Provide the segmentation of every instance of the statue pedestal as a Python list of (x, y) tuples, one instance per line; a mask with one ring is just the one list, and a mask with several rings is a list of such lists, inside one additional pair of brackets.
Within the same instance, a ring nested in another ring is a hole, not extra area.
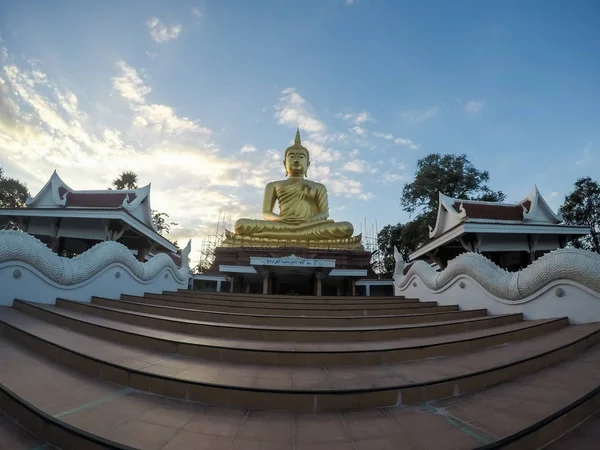
[(221, 246), (229, 248), (240, 248), (273, 249), (284, 249), (297, 248), (315, 250), (330, 250), (353, 251), (364, 251), (361, 241), (362, 235), (353, 236), (349, 238), (339, 239), (305, 240), (274, 239), (272, 238), (260, 238), (237, 235), (229, 231), (225, 232), (226, 239), (222, 242)]
[(230, 279), (230, 292), (241, 292), (261, 294), (336, 295), (355, 295), (354, 283), (360, 278), (375, 277), (370, 264), (371, 254), (363, 250), (349, 250), (294, 247), (261, 248), (251, 247), (231, 247), (221, 246), (215, 250), (215, 260), (206, 275), (227, 275)]

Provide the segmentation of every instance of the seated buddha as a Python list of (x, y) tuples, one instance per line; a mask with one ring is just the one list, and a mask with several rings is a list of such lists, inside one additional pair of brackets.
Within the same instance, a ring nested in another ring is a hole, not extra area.
[[(336, 222), (328, 218), (329, 212), (327, 190), (323, 184), (305, 179), (310, 163), (309, 151), (301, 145), (299, 129), (296, 134), (294, 144), (286, 149), (283, 162), (288, 179), (271, 182), (266, 185), (264, 193), (262, 215), (264, 220), (241, 218), (235, 224), (235, 235), (243, 237), (265, 238), (279, 240), (318, 240), (345, 239), (350, 238), (354, 230), (352, 224), (348, 222)], [(273, 211), (278, 202), (279, 213)]]

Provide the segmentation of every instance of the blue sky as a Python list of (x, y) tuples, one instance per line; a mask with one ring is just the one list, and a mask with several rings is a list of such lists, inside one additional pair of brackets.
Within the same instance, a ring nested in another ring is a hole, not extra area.
[(105, 188), (121, 170), (137, 170), (142, 184), (153, 182), (153, 206), (166, 212), (181, 225), (172, 232), (175, 239), (194, 238), (196, 250), (202, 236), (214, 229), (220, 209), (230, 217), (259, 217), (264, 183), (284, 176), (280, 161), (299, 124), (312, 161), (309, 177), (327, 184), (332, 218), (353, 221), (358, 232), (366, 217), (369, 228), (409, 219), (398, 204), (403, 184), (412, 177), (417, 159), (431, 153), (465, 153), (478, 168), (490, 170), (492, 188), (505, 190), (509, 201), (519, 201), (536, 184), (555, 210), (578, 176), (600, 177), (600, 3), (593, 1), (426, 1), (412, 2), (373, 0), (147, 1), (7, 1), (0, 5), (0, 45), (3, 68), (0, 73), (0, 165), (36, 192), (55, 169), (73, 189)]

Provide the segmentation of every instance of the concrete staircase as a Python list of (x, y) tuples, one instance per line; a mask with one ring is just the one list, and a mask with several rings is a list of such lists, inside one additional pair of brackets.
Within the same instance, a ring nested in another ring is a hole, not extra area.
[(93, 298), (91, 304), (59, 299), (51, 306), (16, 300), (12, 308), (0, 307), (0, 449), (54, 448), (67, 449), (107, 449), (111, 448), (178, 449), (448, 449), (497, 448), (536, 449), (547, 445), (553, 450), (597, 448), (598, 439), (596, 411), (600, 403), (600, 324), (570, 325), (567, 318), (525, 321), (521, 314), (491, 316), (484, 310), (459, 311), (458, 307), (397, 297), (326, 297), (272, 296), (181, 291), (137, 297), (125, 295), (119, 300)]

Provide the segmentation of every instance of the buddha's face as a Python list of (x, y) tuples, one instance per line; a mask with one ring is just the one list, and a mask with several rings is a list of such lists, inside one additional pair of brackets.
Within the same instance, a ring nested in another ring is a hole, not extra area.
[(284, 165), (288, 176), (302, 176), (306, 175), (309, 165), (309, 155), (305, 150), (301, 149), (290, 149), (285, 156)]

